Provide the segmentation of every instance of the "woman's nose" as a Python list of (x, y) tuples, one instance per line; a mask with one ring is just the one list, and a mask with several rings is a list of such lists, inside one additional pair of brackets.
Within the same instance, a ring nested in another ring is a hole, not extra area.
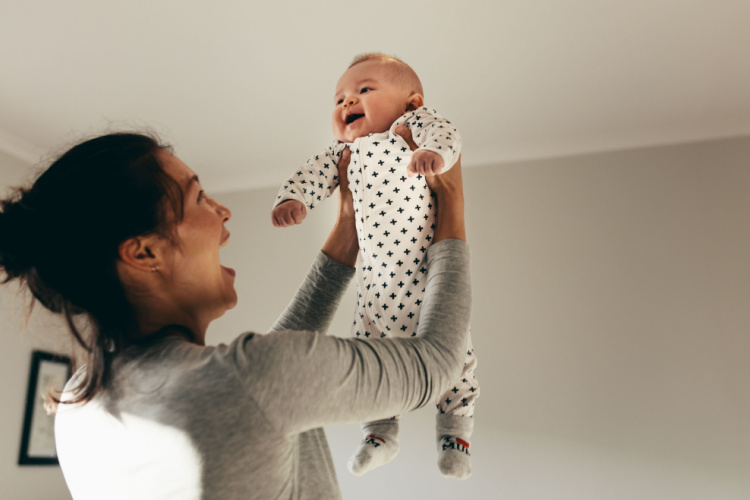
[(219, 213), (222, 217), (223, 221), (226, 222), (231, 218), (232, 214), (228, 207), (220, 203), (218, 204), (220, 206), (218, 207)]
[(231, 211), (224, 205), (212, 198), (210, 198), (215, 210), (220, 216), (224, 222), (228, 221), (231, 217)]

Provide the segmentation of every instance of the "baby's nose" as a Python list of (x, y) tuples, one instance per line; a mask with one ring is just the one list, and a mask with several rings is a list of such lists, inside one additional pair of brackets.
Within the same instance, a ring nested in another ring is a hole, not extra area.
[(358, 99), (356, 97), (352, 96), (353, 97), (347, 97), (344, 102), (344, 108), (346, 108), (355, 104), (358, 103)]

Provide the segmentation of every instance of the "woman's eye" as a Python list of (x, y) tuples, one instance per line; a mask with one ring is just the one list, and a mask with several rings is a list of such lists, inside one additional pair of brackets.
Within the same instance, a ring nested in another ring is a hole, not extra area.
[(201, 190), (198, 195), (198, 201), (200, 201), (205, 198), (205, 192), (202, 190)]

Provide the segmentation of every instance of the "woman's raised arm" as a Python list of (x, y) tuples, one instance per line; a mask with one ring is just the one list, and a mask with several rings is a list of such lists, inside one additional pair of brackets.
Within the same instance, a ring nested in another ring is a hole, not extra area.
[[(436, 240), (426, 253), (427, 280), (417, 336), (412, 338), (380, 339), (364, 341), (326, 336), (300, 331), (256, 337), (246, 347), (247, 362), (267, 374), (262, 383), (249, 380), (250, 391), (263, 407), (271, 422), (283, 422), (283, 432), (294, 432), (327, 425), (384, 418), (420, 407), (437, 398), (459, 374), (464, 360), (471, 307), (471, 292), (468, 245), (464, 242), (463, 201), (460, 163), (441, 178), (429, 179), (438, 202)], [(354, 228), (340, 223), (352, 215), (340, 206), (338, 223), (294, 299), (274, 329), (284, 329), (325, 331), (346, 285), (355, 271), (347, 266), (353, 264), (357, 254), (346, 243), (356, 244), (356, 235), (348, 232)]]

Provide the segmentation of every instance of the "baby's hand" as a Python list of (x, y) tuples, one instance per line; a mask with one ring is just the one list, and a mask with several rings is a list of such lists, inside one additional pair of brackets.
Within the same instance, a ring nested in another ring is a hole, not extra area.
[(272, 222), (275, 227), (287, 227), (296, 224), (300, 224), (306, 216), (306, 208), (304, 204), (296, 200), (287, 200), (276, 206), (272, 212)]
[(429, 176), (437, 175), (442, 171), (444, 164), (444, 160), (439, 154), (432, 151), (422, 149), (418, 149), (413, 153), (411, 161), (407, 168), (408, 174), (410, 177), (417, 174)]

